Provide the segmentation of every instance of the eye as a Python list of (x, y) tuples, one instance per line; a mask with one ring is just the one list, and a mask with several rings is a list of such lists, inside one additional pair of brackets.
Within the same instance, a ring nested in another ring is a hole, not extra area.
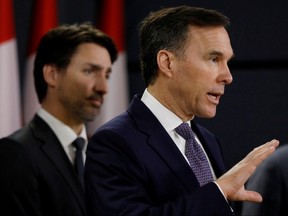
[(215, 63), (219, 62), (219, 60), (218, 56), (213, 56), (211, 59), (212, 62)]
[(111, 72), (107, 72), (105, 76), (107, 80), (111, 77), (110, 76)]
[(93, 73), (93, 69), (91, 68), (86, 68), (85, 70), (84, 68), (84, 73), (88, 75)]

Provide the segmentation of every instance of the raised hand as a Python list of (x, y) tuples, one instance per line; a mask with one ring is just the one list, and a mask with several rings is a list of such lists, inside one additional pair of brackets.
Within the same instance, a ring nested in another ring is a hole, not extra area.
[(224, 195), (228, 200), (235, 201), (241, 201), (262, 202), (262, 196), (258, 193), (254, 191), (249, 191), (245, 189), (244, 185), (249, 178), (254, 172), (259, 164), (275, 151), (276, 147), (280, 144), (278, 140), (274, 139), (256, 148), (247, 155), (247, 156), (234, 166), (227, 172), (215, 181), (221, 189)]

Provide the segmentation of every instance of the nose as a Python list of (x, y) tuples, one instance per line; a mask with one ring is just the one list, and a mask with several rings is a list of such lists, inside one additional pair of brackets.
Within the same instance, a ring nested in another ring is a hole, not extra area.
[(233, 79), (233, 77), (227, 64), (222, 69), (219, 75), (219, 82), (221, 82), (225, 84), (226, 85), (228, 85), (232, 83)]
[(108, 93), (108, 81), (106, 75), (107, 74), (99, 74), (99, 75), (95, 77), (94, 90), (96, 92), (103, 94), (103, 95)]

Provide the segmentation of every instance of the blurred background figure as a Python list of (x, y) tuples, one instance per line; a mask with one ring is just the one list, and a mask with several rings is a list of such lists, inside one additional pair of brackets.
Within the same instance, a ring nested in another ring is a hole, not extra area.
[(244, 202), (243, 204), (242, 215), (245, 216), (273, 216), (288, 215), (288, 176), (288, 145), (286, 144), (278, 148), (273, 155), (272, 155), (265, 161), (260, 165), (256, 171), (249, 180), (245, 188), (249, 190), (254, 190), (262, 194), (263, 198), (262, 203), (254, 203)]
[(64, 25), (51, 29), (42, 37), (36, 54), (33, 73), (38, 100), (41, 106), (32, 119), (25, 127), (4, 138), (0, 139), (0, 158), (1, 188), (0, 198), (2, 206), (10, 215), (25, 215), (86, 216), (86, 211), (83, 177), (84, 165), (86, 155), (85, 152), (88, 140), (86, 131), (85, 122), (93, 121), (99, 113), (108, 89), (108, 80), (112, 72), (112, 63), (117, 59), (117, 49), (112, 39), (107, 35), (90, 24), (77, 24), (73, 25)]

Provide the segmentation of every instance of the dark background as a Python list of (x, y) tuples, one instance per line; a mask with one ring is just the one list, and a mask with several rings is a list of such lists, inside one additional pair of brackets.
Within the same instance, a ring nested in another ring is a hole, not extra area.
[[(279, 139), (283, 144), (288, 142), (288, 135), (287, 131), (288, 125), (288, 87), (287, 83), (288, 77), (287, 37), (288, 33), (288, 2), (277, 0), (272, 1), (268, 0), (249, 1), (231, 0), (212, 1), (206, 0), (193, 1), (175, 0), (126, 0), (125, 7), (126, 33), (126, 48), (128, 56), (129, 86), (130, 100), (135, 93), (141, 93), (144, 89), (144, 83), (141, 79), (138, 58), (139, 52), (137, 32), (137, 26), (140, 20), (150, 12), (168, 6), (174, 6), (184, 4), (218, 10), (230, 18), (232, 24), (229, 31), (233, 48), (236, 55), (230, 66), (235, 81), (226, 88), (225, 95), (221, 100), (216, 117), (212, 119), (197, 119), (197, 121), (216, 134), (221, 141), (226, 162), (229, 168), (239, 161), (251, 150), (255, 147), (273, 138)], [(86, 21), (90, 21), (97, 26), (99, 19), (97, 18), (101, 10), (101, 1), (91, 0), (59, 0), (59, 15), (60, 23), (72, 23)], [(33, 0), (14, 0), (18, 46), (20, 74), (23, 81), (23, 72), (27, 50), (27, 46), (32, 14)]]

